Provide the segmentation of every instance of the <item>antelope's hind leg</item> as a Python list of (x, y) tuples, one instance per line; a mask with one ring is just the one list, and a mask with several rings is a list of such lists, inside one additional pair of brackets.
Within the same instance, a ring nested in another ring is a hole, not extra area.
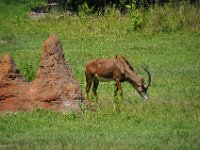
[(99, 80), (95, 77), (93, 81), (93, 93), (96, 98), (96, 100), (98, 100), (97, 93), (97, 89), (99, 84)]
[(118, 88), (117, 84), (115, 82), (115, 87), (114, 96), (114, 100), (117, 99), (117, 93), (119, 89)]
[(94, 77), (93, 75), (88, 75), (90, 74), (85, 73), (86, 77), (86, 93), (88, 101), (89, 99), (89, 94), (90, 90)]

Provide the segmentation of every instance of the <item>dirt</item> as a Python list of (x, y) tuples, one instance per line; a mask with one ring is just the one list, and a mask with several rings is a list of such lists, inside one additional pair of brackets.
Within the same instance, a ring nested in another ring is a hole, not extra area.
[(84, 98), (78, 81), (75, 80), (69, 65), (66, 61), (64, 55), (62, 45), (58, 38), (54, 35), (51, 35), (44, 43), (40, 65), (35, 78), (32, 82), (26, 82), (15, 64), (13, 59), (6, 53), (0, 60), (0, 111), (28, 111), (32, 110), (36, 108), (49, 109), (61, 112), (66, 112), (72, 110), (80, 110), (79, 104), (89, 104)]

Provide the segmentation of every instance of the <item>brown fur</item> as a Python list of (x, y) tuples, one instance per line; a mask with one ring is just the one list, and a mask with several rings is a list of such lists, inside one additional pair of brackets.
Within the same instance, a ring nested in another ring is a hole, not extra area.
[(134, 71), (134, 68), (124, 56), (120, 56), (116, 55), (116, 58), (120, 58), (124, 60), (131, 70)]
[(139, 77), (135, 72), (133, 67), (132, 66), (126, 58), (122, 56), (117, 56), (114, 58), (110, 58), (104, 59), (106, 58), (91, 60), (86, 66), (86, 73), (85, 71), (87, 85), (86, 86), (86, 92), (88, 100), (89, 98), (89, 92), (93, 81), (93, 92), (96, 97), (97, 95), (97, 90), (99, 83), (102, 79), (110, 80), (114, 80), (116, 84), (116, 89), (114, 93), (115, 98), (117, 95), (118, 90), (120, 91), (122, 99), (123, 99), (123, 94), (121, 84), (121, 82), (127, 81), (128, 82), (135, 88), (140, 95), (144, 98), (144, 93), (145, 95), (150, 84), (151, 80), (150, 72), (145, 68), (144, 68), (147, 73), (148, 73), (149, 81), (148, 85), (144, 85), (144, 83), (143, 78)]

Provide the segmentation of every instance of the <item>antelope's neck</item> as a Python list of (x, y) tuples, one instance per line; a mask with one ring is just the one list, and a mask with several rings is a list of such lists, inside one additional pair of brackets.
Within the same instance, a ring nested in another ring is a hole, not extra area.
[(142, 82), (142, 77), (141, 79), (138, 75), (131, 71), (129, 71), (126, 76), (126, 80), (130, 83), (135, 87), (136, 85), (136, 87), (141, 86)]

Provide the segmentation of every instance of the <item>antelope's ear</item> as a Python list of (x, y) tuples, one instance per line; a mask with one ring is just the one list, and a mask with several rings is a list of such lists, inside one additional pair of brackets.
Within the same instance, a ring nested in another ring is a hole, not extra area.
[(143, 90), (144, 88), (145, 90), (145, 85), (143, 77), (142, 79), (142, 86), (141, 84)]
[(144, 78), (142, 78), (142, 85), (144, 85)]

